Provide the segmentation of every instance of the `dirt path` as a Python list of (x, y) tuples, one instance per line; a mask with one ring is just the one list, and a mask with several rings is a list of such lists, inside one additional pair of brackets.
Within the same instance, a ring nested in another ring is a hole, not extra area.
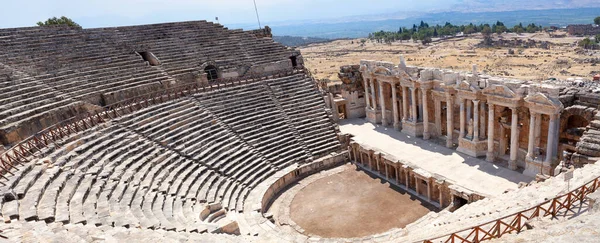
[(363, 171), (356, 170), (355, 166), (348, 164), (347, 169), (342, 172), (320, 179), (307, 186), (295, 196), (292, 202), (290, 212), (292, 219), (309, 234), (314, 234), (323, 237), (358, 237), (381, 233), (393, 228), (401, 228), (423, 216), (435, 208), (425, 204), (409, 194), (394, 188), (390, 188), (390, 184), (384, 183), (380, 179), (372, 177)]

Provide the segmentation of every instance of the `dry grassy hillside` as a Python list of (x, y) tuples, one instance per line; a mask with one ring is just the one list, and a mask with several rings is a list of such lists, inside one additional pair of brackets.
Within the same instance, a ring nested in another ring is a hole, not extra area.
[[(400, 54), (404, 55), (408, 65), (443, 68), (458, 70), (471, 70), (471, 64), (477, 64), (479, 70), (492, 75), (509, 77), (527, 80), (542, 80), (553, 77), (563, 79), (577, 76), (591, 78), (596, 72), (600, 73), (599, 67), (588, 60), (593, 59), (600, 59), (600, 52), (584, 51), (577, 47), (576, 42), (583, 38), (573, 37), (552, 38), (546, 33), (535, 33), (518, 35), (514, 34), (494, 35), (495, 41), (499, 38), (506, 40), (520, 39), (524, 41), (531, 40), (549, 42), (549, 49), (537, 48), (498, 47), (480, 48), (475, 47), (482, 41), (481, 35), (438, 41), (434, 39), (434, 43), (424, 46), (419, 43), (407, 42), (396, 42), (391, 45), (367, 41), (362, 47), (360, 39), (352, 40), (343, 40), (322, 44), (315, 44), (300, 48), (305, 59), (306, 66), (320, 79), (325, 78), (332, 80), (337, 80), (337, 73), (341, 65), (358, 64), (361, 59), (389, 61), (398, 64)], [(509, 49), (514, 50), (514, 54), (509, 54)]]

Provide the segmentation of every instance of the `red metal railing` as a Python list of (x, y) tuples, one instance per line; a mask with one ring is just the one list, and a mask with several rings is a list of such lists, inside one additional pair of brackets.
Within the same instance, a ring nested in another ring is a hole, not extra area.
[[(216, 90), (222, 88), (235, 86), (259, 81), (267, 79), (287, 76), (299, 73), (305, 73), (305, 69), (296, 69), (289, 71), (273, 72), (257, 76), (224, 79), (220, 79), (215, 81), (211, 81), (211, 85), (188, 84), (142, 95), (120, 102), (103, 107), (103, 111), (99, 112), (97, 111), (74, 117), (64, 120), (41, 131), (30, 137), (25, 139), (5, 152), (0, 157), (0, 179), (8, 180), (7, 174), (14, 175), (10, 170), (18, 170), (16, 165), (30, 161), (29, 157), (50, 144), (70, 135), (82, 131), (99, 124), (103, 123), (107, 120), (119, 117), (147, 107), (183, 97), (192, 94)], [(5, 185), (1, 180), (0, 184)]]
[(538, 217), (543, 217), (552, 216), (553, 219), (564, 213), (565, 217), (569, 212), (576, 214), (574, 208), (581, 206), (584, 202), (586, 196), (600, 187), (600, 176), (591, 181), (565, 194), (546, 201), (538, 205), (525, 210), (494, 220), (472, 227), (449, 234), (424, 241), (426, 243), (440, 242), (451, 243), (459, 242), (464, 243), (473, 243), (498, 238), (505, 234), (522, 232), (527, 226), (526, 221)]

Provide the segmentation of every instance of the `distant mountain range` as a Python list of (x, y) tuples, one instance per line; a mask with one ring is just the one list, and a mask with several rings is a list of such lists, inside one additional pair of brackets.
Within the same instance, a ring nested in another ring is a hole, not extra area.
[[(508, 26), (514, 26), (520, 22), (524, 24), (533, 23), (545, 26), (554, 26), (563, 27), (569, 24), (584, 24), (593, 23), (593, 19), (600, 15), (600, 0), (559, 0), (543, 2), (532, 2), (520, 0), (507, 0), (496, 3), (487, 3), (482, 0), (464, 0), (463, 4), (455, 5), (455, 11), (450, 12), (446, 11), (422, 13), (414, 12), (400, 12), (381, 15), (370, 15), (324, 20), (300, 21), (277, 23), (269, 23), (275, 36), (293, 36), (327, 38), (331, 39), (338, 38), (356, 38), (365, 37), (370, 33), (381, 30), (390, 31), (396, 30), (400, 27), (410, 27), (414, 24), (418, 24), (422, 20), (432, 25), (438, 24), (442, 25), (448, 22), (458, 25), (463, 24), (495, 23), (497, 21), (502, 21)], [(494, 11), (500, 9), (514, 9), (516, 8), (528, 8), (532, 10)], [(227, 27), (236, 28), (235, 24)], [(581, 7), (579, 8), (566, 8), (568, 7)], [(482, 12), (477, 10), (487, 10)]]

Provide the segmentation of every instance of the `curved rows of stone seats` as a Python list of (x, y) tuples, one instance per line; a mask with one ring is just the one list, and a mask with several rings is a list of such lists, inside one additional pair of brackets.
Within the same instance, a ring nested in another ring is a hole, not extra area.
[(260, 82), (223, 91), (203, 93), (195, 96), (199, 101), (200, 105), (211, 111), (218, 119), (244, 140), (252, 147), (256, 149), (260, 154), (269, 159), (274, 166), (282, 168), (294, 163), (303, 163), (308, 157), (306, 149), (302, 146), (303, 142), (295, 131), (285, 117), (285, 113), (277, 107), (276, 102), (269, 96), (269, 92), (265, 88), (264, 83)]
[[(311, 83), (311, 79), (302, 73), (189, 96), (151, 106), (109, 121), (93, 128), (77, 133), (44, 149), (30, 162), (18, 165), (1, 191), (1, 217), (8, 222), (16, 220), (54, 222), (89, 225), (191, 232), (222, 232), (238, 225), (225, 215), (230, 211), (243, 212), (245, 199), (253, 188), (280, 169), (300, 163), (320, 154), (324, 146), (306, 143), (314, 140), (309, 129), (296, 129), (300, 119), (292, 116), (294, 111), (300, 114), (320, 109), (323, 115), (324, 105)], [(283, 97), (270, 89), (287, 82), (300, 86), (295, 101), (284, 101)], [(329, 132), (321, 138), (330, 143), (329, 152), (340, 149), (335, 133)], [(327, 119), (311, 119), (313, 127), (324, 130), (328, 126), (333, 132), (333, 124)], [(311, 105), (300, 105), (293, 109), (286, 106), (288, 102), (302, 102)]]
[[(42, 158), (23, 165), (3, 190), (2, 216), (6, 219), (38, 220), (48, 222), (58, 222), (74, 224), (81, 223), (99, 226), (101, 225), (135, 227), (193, 232), (216, 232), (224, 222), (205, 222), (198, 216), (205, 208), (206, 198), (215, 197), (209, 194), (227, 185), (227, 179), (202, 164), (184, 157), (116, 124), (109, 124), (71, 137), (71, 141)], [(235, 195), (233, 199), (242, 207), (243, 195)]]
[(320, 94), (313, 89), (307, 87), (313, 86), (313, 81), (303, 75), (298, 75), (293, 78), (273, 79), (266, 82), (280, 106), (290, 119), (293, 125), (292, 127), (297, 130), (304, 143), (308, 145), (308, 149), (312, 156), (318, 157), (326, 153), (339, 146), (339, 142), (336, 138), (336, 132), (330, 124), (328, 116), (322, 106), (323, 102)]
[[(264, 63), (287, 62), (293, 51), (267, 38), (257, 38), (251, 34), (238, 30), (229, 30), (220, 25), (204, 21), (184, 22), (123, 27), (88, 29), (61, 27), (36, 27), (5, 29), (0, 29), (0, 67), (5, 70), (10, 70), (0, 81), (0, 104), (3, 108), (0, 113), (0, 138), (4, 137), (3, 145), (9, 146), (61, 120), (111, 104), (134, 96), (172, 86), (179, 82), (197, 82), (187, 74), (199, 75), (205, 71), (199, 69), (203, 63), (214, 62), (220, 70), (237, 68), (239, 76), (246, 74), (250, 66)], [(137, 52), (152, 51), (160, 60), (161, 66), (149, 66)]]
[(221, 123), (217, 123), (215, 117), (197, 104), (193, 98), (185, 98), (177, 102), (170, 102), (147, 109), (121, 119), (121, 123), (129, 129), (177, 153), (181, 156), (194, 161), (212, 170), (215, 174), (206, 179), (211, 182), (201, 186), (196, 183), (191, 187), (200, 187), (198, 201), (211, 203), (221, 201), (227, 209), (241, 211), (243, 204), (238, 198), (244, 198), (251, 188), (274, 172), (273, 168), (260, 157), (236, 135)]
[(238, 30), (229, 30), (220, 25), (203, 21), (145, 25), (143, 29), (136, 26), (98, 29), (92, 29), (105, 38), (114, 37), (113, 33), (117, 33), (128, 38), (122, 38), (125, 45), (152, 52), (165, 66), (165, 70), (169, 72), (191, 67), (195, 67), (206, 61), (215, 61), (221, 70), (232, 67), (247, 66), (254, 64), (269, 63), (277, 61), (287, 60), (292, 52), (283, 46), (275, 43), (270, 39), (258, 39), (251, 34)]
[(5, 230), (3, 232), (10, 242), (194, 242), (217, 243), (253, 242), (252, 237), (246, 236), (239, 236), (224, 234), (201, 234), (160, 230), (103, 226), (98, 227), (91, 225), (72, 224), (52, 223), (47, 224), (42, 221), (35, 222), (13, 222), (9, 224), (2, 224), (0, 221), (0, 227)]

